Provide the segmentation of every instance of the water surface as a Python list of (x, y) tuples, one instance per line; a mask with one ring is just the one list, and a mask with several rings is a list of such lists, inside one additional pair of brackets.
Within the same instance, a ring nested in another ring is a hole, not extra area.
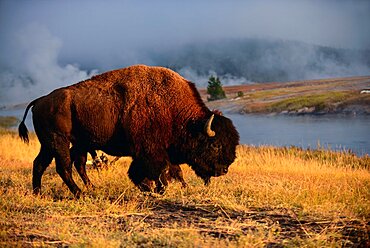
[(232, 114), (227, 116), (232, 119), (240, 134), (241, 139), (241, 143), (254, 145), (297, 146), (304, 148), (317, 148), (318, 146), (335, 150), (351, 150), (359, 155), (370, 154), (370, 116), (332, 116), (328, 115), (318, 116), (313, 116), (309, 115), (303, 116), (291, 116), (277, 115), (273, 116), (263, 115), (244, 115)]

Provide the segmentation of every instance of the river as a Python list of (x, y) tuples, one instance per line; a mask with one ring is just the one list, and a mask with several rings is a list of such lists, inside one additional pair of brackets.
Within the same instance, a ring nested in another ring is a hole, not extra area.
[(285, 146), (296, 146), (304, 148), (317, 148), (319, 147), (334, 150), (350, 150), (361, 156), (366, 154), (370, 154), (370, 116), (333, 116), (329, 115), (315, 116), (310, 115), (298, 116), (294, 116), (276, 115), (272, 116), (266, 115), (243, 115), (234, 114), (229, 115), (240, 134), (240, 139), (242, 144), (248, 144), (257, 146), (262, 145)]
[[(361, 156), (366, 154), (370, 154), (370, 116), (332, 116), (328, 115), (316, 116), (309, 115), (301, 116), (293, 116), (277, 115), (273, 116), (265, 115), (249, 115), (229, 114), (225, 113), (227, 117), (231, 118), (233, 122), (240, 134), (240, 143), (257, 146), (262, 145), (285, 146), (296, 146), (304, 148), (315, 148), (319, 147), (334, 150), (350, 150)], [(21, 119), (25, 110), (20, 110), (0, 111), (0, 116), (15, 116)], [(29, 113), (27, 118), (26, 123), (30, 130), (34, 130), (31, 120), (32, 113)]]

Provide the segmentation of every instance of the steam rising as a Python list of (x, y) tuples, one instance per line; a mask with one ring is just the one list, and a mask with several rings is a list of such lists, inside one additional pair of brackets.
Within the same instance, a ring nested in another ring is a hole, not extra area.
[(252, 82), (243, 77), (239, 77), (232, 75), (229, 73), (221, 75), (217, 75), (219, 74), (215, 71), (213, 70), (208, 70), (208, 72), (206, 73), (201, 74), (199, 73), (195, 70), (190, 67), (182, 67), (181, 69), (177, 70), (180, 75), (189, 80), (196, 83), (198, 87), (207, 87), (207, 83), (209, 79), (210, 76), (218, 76), (223, 85), (234, 85), (247, 84), (252, 83)]
[(370, 75), (370, 34), (367, 27), (370, 22), (370, 1), (354, 1), (332, 0), (325, 1), (263, 0), (233, 1), (173, 1), (169, 0), (153, 1), (72, 1), (20, 1), (1, 0), (0, 8), (0, 105), (25, 102), (48, 93), (56, 88), (72, 84), (90, 77), (94, 74), (139, 63), (170, 67), (201, 87), (206, 86), (209, 75), (218, 75), (224, 85), (254, 82), (281, 81), (362, 75)]
[(16, 33), (10, 39), (14, 42), (7, 48), (13, 50), (13, 56), (7, 60), (7, 64), (0, 74), (1, 89), (0, 98), (0, 103), (17, 103), (35, 98), (50, 92), (54, 89), (86, 79), (97, 73), (96, 70), (89, 72), (80, 70), (78, 66), (73, 64), (59, 65), (58, 58), (62, 44), (61, 40), (54, 36), (43, 26), (34, 23), (27, 26), (23, 29)]

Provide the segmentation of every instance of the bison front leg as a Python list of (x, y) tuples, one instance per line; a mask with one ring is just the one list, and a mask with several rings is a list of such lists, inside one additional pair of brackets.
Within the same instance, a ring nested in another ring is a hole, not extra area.
[(128, 173), (129, 177), (134, 184), (140, 188), (139, 185), (143, 182), (145, 178), (144, 171), (142, 166), (142, 162), (139, 159), (135, 158), (134, 158), (129, 168)]
[(156, 186), (154, 190), (155, 192), (163, 194), (168, 184), (165, 171), (168, 167), (169, 162), (165, 160), (166, 161), (158, 161), (160, 160), (154, 161), (156, 160), (134, 158), (130, 166), (128, 173), (129, 177), (138, 188), (142, 191), (147, 191), (149, 192), (153, 190), (152, 182), (155, 182)]

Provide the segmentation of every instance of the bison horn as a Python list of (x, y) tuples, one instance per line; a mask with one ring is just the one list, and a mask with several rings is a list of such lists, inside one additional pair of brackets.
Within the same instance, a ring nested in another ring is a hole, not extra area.
[(206, 123), (205, 126), (205, 131), (209, 137), (213, 137), (217, 134), (211, 129), (211, 125), (214, 118), (214, 113)]

